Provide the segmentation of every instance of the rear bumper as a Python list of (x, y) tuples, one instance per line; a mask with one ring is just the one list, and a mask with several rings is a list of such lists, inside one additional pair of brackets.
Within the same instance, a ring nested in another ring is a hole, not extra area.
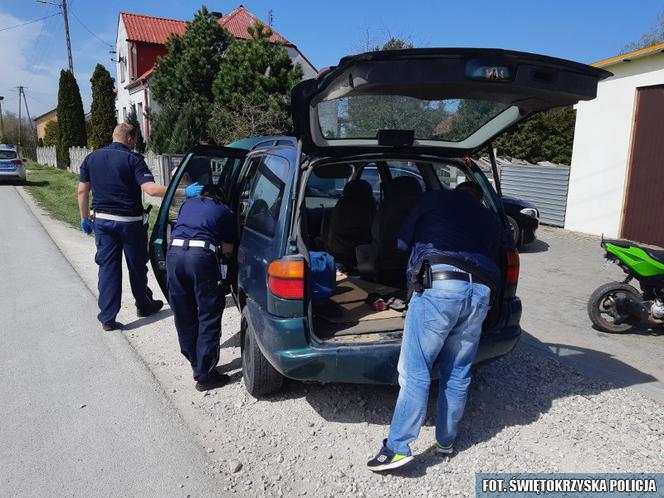
[[(334, 345), (308, 341), (309, 332), (306, 318), (288, 319), (280, 319), (270, 315), (256, 305), (252, 300), (247, 300), (248, 315), (252, 328), (256, 333), (257, 342), (263, 354), (276, 370), (286, 377), (302, 381), (355, 383), (362, 384), (396, 384), (398, 379), (397, 366), (400, 350), (400, 341), (357, 345)], [(485, 332), (482, 337), (475, 362), (476, 364), (485, 363), (499, 358), (510, 352), (516, 345), (522, 333), (519, 323), (521, 314), (521, 301), (516, 297), (503, 303), (500, 325)]]
[(11, 168), (0, 168), (0, 179), (17, 179), (26, 180), (26, 174), (25, 167), (21, 167)]

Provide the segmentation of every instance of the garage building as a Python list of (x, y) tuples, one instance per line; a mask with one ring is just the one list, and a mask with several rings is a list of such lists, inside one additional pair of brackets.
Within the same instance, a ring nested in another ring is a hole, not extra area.
[(664, 43), (597, 62), (593, 65), (610, 71), (615, 75), (599, 83), (597, 99), (578, 104), (565, 225), (566, 229), (611, 237), (620, 237), (640, 242), (664, 246), (664, 116)]

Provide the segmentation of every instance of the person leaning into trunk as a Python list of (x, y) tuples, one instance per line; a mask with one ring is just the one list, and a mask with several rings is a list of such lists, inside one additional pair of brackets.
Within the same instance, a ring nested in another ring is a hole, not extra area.
[[(116, 126), (113, 132), (113, 142), (106, 147), (94, 151), (85, 158), (80, 168), (80, 180), (78, 188), (78, 201), (81, 219), (81, 229), (87, 234), (95, 233), (96, 251), (95, 261), (99, 267), (98, 275), (99, 305), (100, 311), (98, 318), (104, 330), (112, 331), (123, 327), (115, 320), (121, 305), (122, 283), (122, 253), (124, 253), (128, 269), (131, 288), (139, 317), (146, 317), (159, 311), (163, 305), (162, 301), (153, 299), (147, 277), (148, 247), (147, 232), (143, 218), (142, 192), (152, 196), (163, 197), (168, 187), (156, 184), (154, 178), (142, 156), (131, 150), (135, 147), (137, 131), (131, 124), (123, 123)], [(202, 188), (200, 184), (193, 184), (184, 189), (178, 189), (177, 195), (196, 196)], [(93, 196), (92, 205), (94, 216), (90, 217), (89, 202), (90, 191)]]
[(471, 378), (471, 367), (475, 358), (483, 324), (489, 308), (491, 288), (495, 288), (500, 278), (500, 272), (496, 263), (501, 235), (501, 225), (497, 217), (482, 204), (483, 192), (475, 182), (464, 182), (454, 190), (438, 190), (425, 193), (406, 219), (398, 237), (399, 249), (410, 252), (407, 274), (413, 290), (406, 318), (398, 367), (400, 389), (388, 436), (378, 454), (367, 463), (371, 471), (382, 471), (400, 467), (413, 460), (410, 445), (417, 437), (425, 418), (432, 372), (437, 369), (439, 376), (439, 390), (435, 417), (436, 435), (435, 447), (440, 454), (451, 454), (463, 413)]
[(191, 364), (196, 390), (203, 391), (223, 386), (230, 378), (226, 375), (215, 370), (219, 359), (222, 314), (225, 306), (225, 286), (227, 275), (222, 274), (223, 265), (218, 256), (230, 260), (236, 235), (236, 228), (233, 213), (223, 202), (223, 193), (217, 185), (206, 185), (200, 196), (189, 199), (182, 205), (174, 228), (171, 234), (172, 241), (167, 254), (167, 273), (169, 292), (169, 302), (173, 311), (181, 351)]

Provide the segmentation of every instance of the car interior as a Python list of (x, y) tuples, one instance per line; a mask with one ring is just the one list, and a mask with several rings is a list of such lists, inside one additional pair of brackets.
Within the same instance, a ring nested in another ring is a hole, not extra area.
[(336, 288), (330, 297), (312, 302), (315, 334), (321, 340), (338, 341), (369, 340), (370, 335), (380, 334), (382, 338), (399, 336), (403, 328), (407, 295), (406, 271), (409, 254), (397, 249), (397, 237), (404, 220), (426, 190), (451, 189), (468, 180), (474, 180), (460, 163), (439, 163), (399, 160), (379, 160), (314, 166), (306, 179), (305, 196), (305, 213), (301, 227), (302, 237), (309, 251), (327, 252), (334, 257), (336, 265)]

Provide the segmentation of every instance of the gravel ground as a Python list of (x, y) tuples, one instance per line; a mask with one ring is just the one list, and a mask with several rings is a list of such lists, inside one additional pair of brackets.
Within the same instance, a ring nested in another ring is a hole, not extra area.
[[(473, 496), (475, 472), (664, 472), (664, 406), (630, 389), (592, 380), (573, 369), (526, 346), (519, 346), (512, 354), (479, 370), (474, 378), (457, 446), (458, 452), (450, 458), (440, 458), (432, 452), (433, 428), (430, 417), (413, 447), (417, 460), (393, 474), (374, 475), (365, 468), (366, 461), (377, 451), (387, 431), (397, 392), (395, 387), (286, 383), (284, 393), (257, 401), (245, 392), (240, 373), (239, 313), (231, 306), (224, 313), (221, 365), (233, 378), (228, 386), (204, 395), (194, 390), (190, 368), (179, 354), (172, 318), (168, 310), (146, 320), (136, 320), (127, 288), (120, 320), (129, 325), (124, 334), (154, 374), (209, 457), (209, 471), (217, 475), (223, 484), (218, 495), (259, 496), (382, 496), (389, 495), (435, 496)], [(94, 243), (75, 230), (40, 215), (43, 224), (90, 289), (96, 289), (96, 268), (92, 262)], [(174, 491), (173, 496), (187, 496), (187, 476), (182, 476), (184, 487)]]

